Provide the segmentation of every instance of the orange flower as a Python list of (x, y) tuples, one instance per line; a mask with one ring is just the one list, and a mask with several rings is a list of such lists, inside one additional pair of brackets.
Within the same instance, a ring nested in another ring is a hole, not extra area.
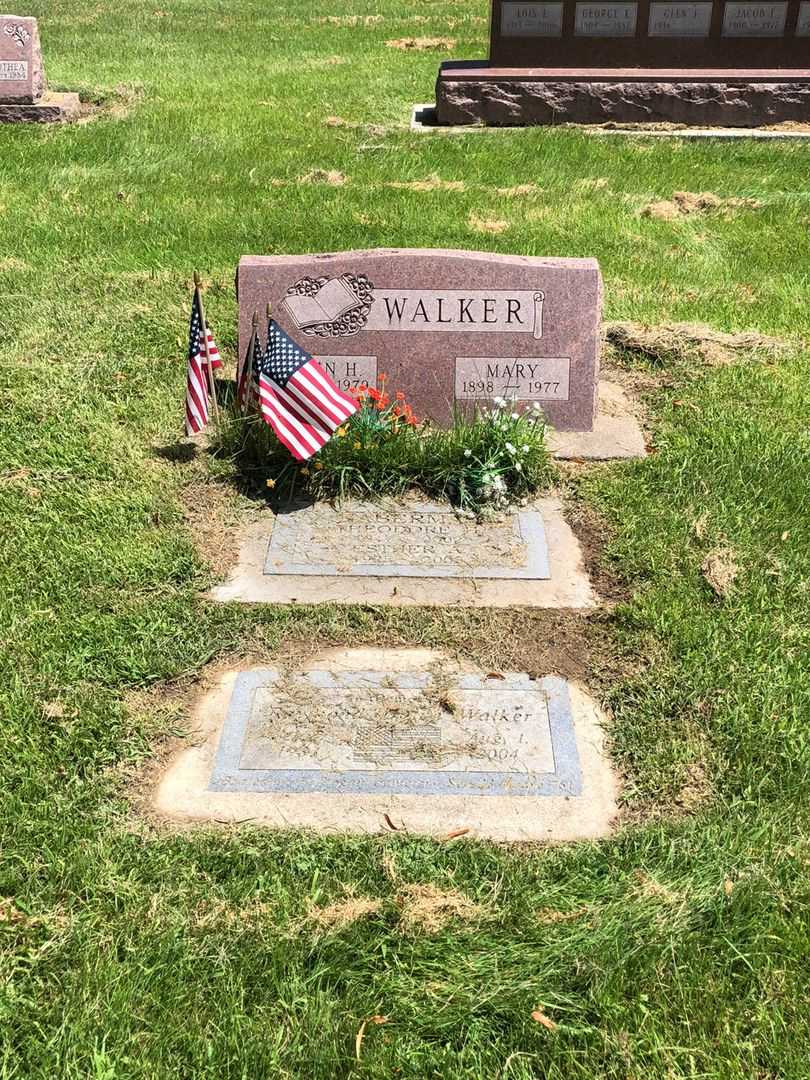
[(388, 376), (384, 373), (380, 373), (378, 376), (378, 382), (384, 384)]
[(396, 391), (396, 397), (397, 401), (403, 402), (405, 400), (405, 396), (404, 392), (400, 391)]
[(376, 402), (380, 400), (382, 396), (381, 392), (377, 389), (373, 387), (368, 389), (368, 395), (372, 400)]

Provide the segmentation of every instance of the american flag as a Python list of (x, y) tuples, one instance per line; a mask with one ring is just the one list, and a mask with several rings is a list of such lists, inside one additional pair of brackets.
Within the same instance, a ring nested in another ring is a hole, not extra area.
[(241, 414), (246, 414), (258, 397), (257, 391), (259, 366), (263, 355), (258, 334), (254, 328), (248, 352), (241, 369), (237, 391), (237, 399)]
[(258, 364), (259, 407), (264, 420), (272, 426), (279, 439), (298, 461), (308, 460), (329, 441), (333, 433), (357, 411), (358, 405), (354, 399), (341, 391), (314, 359), (303, 350), (271, 319), (268, 326), (267, 349)]
[(210, 331), (205, 326), (200, 298), (199, 291), (195, 289), (190, 324), (186, 405), (186, 428), (189, 435), (197, 434), (205, 429), (209, 418), (209, 396), (210, 388), (203, 332), (205, 328), (212, 371), (223, 366), (218, 350)]

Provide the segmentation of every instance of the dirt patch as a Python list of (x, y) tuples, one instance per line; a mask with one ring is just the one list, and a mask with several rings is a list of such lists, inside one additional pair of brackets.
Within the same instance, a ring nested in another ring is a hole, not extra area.
[(708, 585), (720, 599), (727, 599), (731, 594), (736, 580), (739, 574), (739, 566), (732, 550), (727, 547), (720, 547), (709, 553), (702, 564), (702, 573)]
[(451, 51), (455, 49), (457, 43), (455, 39), (447, 37), (407, 37), (398, 39), (388, 40), (385, 46), (395, 49), (409, 51)]
[(112, 88), (102, 89), (80, 89), (81, 115), (76, 124), (81, 125), (90, 123), (99, 118), (108, 118), (118, 120), (125, 119), (133, 109), (139, 105), (144, 97), (145, 89), (142, 84), (129, 84), (121, 83)]
[(302, 184), (321, 184), (329, 186), (337, 187), (345, 185), (348, 181), (348, 176), (337, 170), (332, 170), (316, 169), (307, 174), (300, 177), (298, 182)]
[[(614, 530), (603, 515), (591, 505), (581, 500), (569, 499), (566, 504), (566, 518), (580, 543), (584, 563), (594, 588), (602, 599), (614, 604), (628, 601), (632, 595), (627, 582), (619, 576), (618, 572), (605, 556), (605, 548), (614, 535)], [(591, 463), (583, 467), (574, 462), (574, 468), (568, 471), (577, 474), (593, 472), (594, 467)]]
[(452, 921), (457, 920), (468, 922), (479, 921), (487, 917), (489, 913), (487, 909), (471, 900), (456, 890), (442, 890), (431, 884), (408, 884), (402, 886), (396, 901), (400, 912), (400, 927), (405, 933), (433, 935), (439, 932)]
[(723, 198), (710, 192), (695, 193), (683, 191), (676, 191), (670, 200), (655, 200), (645, 205), (640, 212), (642, 217), (671, 221), (697, 215), (718, 215), (726, 217), (732, 216), (734, 212), (741, 210), (756, 210), (761, 208), (762, 203), (756, 199), (745, 197), (737, 197)]
[(240, 512), (231, 486), (199, 473), (188, 484), (183, 486), (178, 493), (185, 523), (195, 547), (216, 578), (227, 575), (238, 560), (239, 549), (238, 538), (244, 515)]
[(633, 322), (611, 322), (604, 325), (605, 341), (622, 352), (633, 354), (656, 366), (666, 366), (673, 363), (697, 360), (710, 366), (721, 366), (731, 364), (745, 354), (752, 354), (757, 358), (765, 359), (782, 355), (790, 347), (787, 341), (751, 331), (736, 333), (726, 333), (703, 324), (679, 323), (650, 326)]
[(305, 921), (308, 925), (322, 932), (339, 932), (360, 920), (379, 913), (383, 905), (381, 899), (361, 896), (348, 895), (347, 897), (324, 906), (311, 905), (307, 913)]
[(693, 762), (686, 767), (686, 779), (674, 799), (675, 805), (685, 814), (691, 813), (710, 802), (714, 793), (712, 785), (708, 777), (706, 767), (701, 762)]

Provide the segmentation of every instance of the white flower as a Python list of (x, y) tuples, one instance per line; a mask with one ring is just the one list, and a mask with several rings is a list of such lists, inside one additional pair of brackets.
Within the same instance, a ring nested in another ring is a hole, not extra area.
[(501, 408), (507, 403), (503, 397), (495, 397), (493, 400), (496, 407)]
[(540, 412), (541, 408), (540, 404), (536, 401), (535, 400), (532, 404), (532, 410), (535, 412)]
[(514, 466), (517, 472), (522, 472), (522, 465), (518, 462), (517, 464), (516, 462)]
[(530, 449), (528, 445), (524, 444), (522, 447), (522, 453), (526, 455), (529, 451), (529, 449)]
[(516, 449), (510, 442), (506, 442), (505, 447), (508, 452), (513, 455), (516, 453)]
[(514, 411), (511, 415), (511, 419), (516, 420), (520, 419), (519, 418), (519, 414), (515, 412)]
[(464, 457), (467, 458), (471, 457), (472, 453), (470, 449), (465, 449), (464, 452)]

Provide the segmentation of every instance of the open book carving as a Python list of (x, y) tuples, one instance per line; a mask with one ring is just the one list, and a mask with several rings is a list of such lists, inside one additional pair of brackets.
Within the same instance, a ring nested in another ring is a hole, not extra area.
[(363, 306), (363, 302), (341, 278), (334, 278), (325, 283), (315, 295), (288, 294), (285, 298), (283, 304), (299, 329), (333, 323), (351, 311)]

